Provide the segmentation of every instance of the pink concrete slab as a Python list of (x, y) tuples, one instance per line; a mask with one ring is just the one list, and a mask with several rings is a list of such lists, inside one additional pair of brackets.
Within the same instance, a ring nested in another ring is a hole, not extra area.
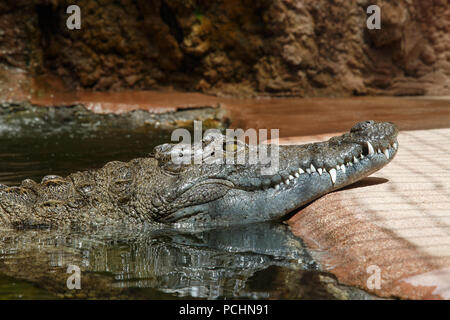
[[(316, 258), (320, 261), (325, 269), (335, 274), (341, 282), (362, 288), (383, 297), (397, 297), (407, 299), (450, 299), (450, 128), (416, 131), (402, 131), (399, 136), (399, 150), (397, 156), (388, 166), (359, 182), (342, 190), (324, 196), (304, 208), (291, 218), (288, 222), (294, 234), (304, 239), (308, 246), (321, 252)], [(301, 143), (312, 138), (301, 138)]]

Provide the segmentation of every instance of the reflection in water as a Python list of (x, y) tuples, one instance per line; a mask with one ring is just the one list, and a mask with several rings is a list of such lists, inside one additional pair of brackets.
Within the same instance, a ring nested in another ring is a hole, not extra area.
[[(244, 292), (246, 280), (257, 271), (264, 269), (271, 265), (288, 266), (301, 266), (301, 268), (317, 268), (301, 244), (283, 225), (262, 224), (239, 227), (221, 229), (202, 232), (195, 234), (161, 234), (151, 238), (137, 239), (128, 245), (126, 252), (120, 252), (120, 259), (117, 254), (112, 254), (109, 258), (122, 261), (110, 269), (115, 275), (118, 286), (146, 286), (158, 288), (164, 292), (175, 293), (184, 296), (215, 298), (220, 297), (244, 297), (249, 294)], [(91, 266), (98, 271), (108, 267), (104, 263), (105, 259)]]
[[(113, 289), (150, 288), (183, 297), (216, 298), (266, 298), (271, 296), (267, 290), (250, 292), (246, 287), (248, 281), (256, 272), (272, 266), (277, 266), (297, 270), (316, 270), (317, 266), (303, 247), (300, 240), (294, 237), (285, 225), (268, 223), (242, 226), (203, 231), (196, 233), (184, 233), (169, 229), (145, 230), (135, 234), (125, 231), (112, 234), (101, 232), (87, 236), (79, 234), (61, 234), (56, 231), (5, 231), (0, 232), (0, 272), (11, 276), (29, 280), (45, 278), (48, 283), (64, 280), (68, 275), (63, 273), (69, 264), (77, 265), (82, 269), (82, 273), (94, 273), (104, 276), (103, 288), (97, 288), (99, 293)], [(83, 286), (89, 286), (89, 278), (83, 279)], [(92, 296), (96, 294), (95, 290), (90, 292)], [(59, 282), (59, 287), (65, 291)]]

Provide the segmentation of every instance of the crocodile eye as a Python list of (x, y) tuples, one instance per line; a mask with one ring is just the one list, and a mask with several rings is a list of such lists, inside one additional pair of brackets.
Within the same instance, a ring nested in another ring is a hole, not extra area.
[(223, 144), (223, 150), (227, 152), (236, 152), (238, 149), (238, 143), (235, 141), (230, 141), (232, 142), (227, 142)]

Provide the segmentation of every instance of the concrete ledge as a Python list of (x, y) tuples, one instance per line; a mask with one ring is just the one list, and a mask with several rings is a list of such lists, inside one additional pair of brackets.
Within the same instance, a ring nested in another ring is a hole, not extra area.
[(154, 113), (160, 113), (173, 112), (178, 110), (185, 109), (208, 107), (218, 107), (220, 102), (218, 98), (198, 93), (170, 92), (146, 91), (101, 92), (78, 91), (50, 94), (32, 97), (30, 100), (31, 104), (42, 106), (68, 106), (76, 104), (82, 104), (89, 110), (96, 113), (114, 113), (118, 114), (135, 110), (145, 110)]
[(166, 113), (188, 108), (214, 107), (221, 106), (228, 113), (228, 117), (232, 120), (231, 128), (254, 129), (279, 129), (282, 137), (317, 134), (328, 132), (346, 131), (359, 121), (369, 120), (382, 121), (392, 121), (402, 130), (445, 128), (449, 127), (450, 111), (450, 102), (445, 96), (435, 100), (430, 97), (415, 98), (383, 97), (320, 98), (243, 99), (220, 97), (191, 92), (163, 91), (138, 91), (104, 92), (74, 91), (72, 92), (55, 92), (29, 97), (30, 102), (34, 105), (43, 106), (68, 106), (78, 104), (84, 105), (87, 109), (96, 113), (121, 113), (139, 109), (155, 113)]
[[(450, 299), (450, 129), (435, 129), (419, 131), (402, 131), (399, 136), (399, 151), (395, 159), (386, 167), (367, 178), (345, 189), (326, 195), (302, 209), (288, 221), (294, 234), (304, 239), (309, 247), (317, 250), (316, 257), (325, 269), (335, 274), (342, 283), (359, 287), (383, 297), (398, 297), (406, 299)], [(379, 288), (374, 288), (373, 275), (376, 271), (380, 272), (381, 283)], [(311, 137), (298, 139), (302, 143)], [(290, 139), (290, 144), (296, 139)]]

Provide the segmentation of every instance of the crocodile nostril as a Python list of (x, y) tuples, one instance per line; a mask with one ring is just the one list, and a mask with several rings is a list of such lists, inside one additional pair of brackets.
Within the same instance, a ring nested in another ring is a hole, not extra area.
[(361, 122), (357, 123), (355, 126), (354, 125), (350, 131), (353, 132), (363, 131), (364, 130), (371, 126), (375, 123), (373, 120), (369, 120)]

